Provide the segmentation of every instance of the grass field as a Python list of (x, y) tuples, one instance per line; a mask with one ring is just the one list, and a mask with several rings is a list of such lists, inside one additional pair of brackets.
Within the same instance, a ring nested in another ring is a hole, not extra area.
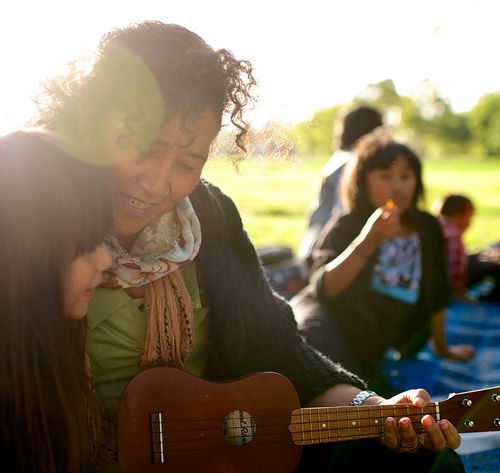
[[(256, 246), (279, 244), (290, 245), (296, 252), (305, 229), (310, 202), (315, 196), (321, 169), (328, 156), (309, 158), (296, 158), (292, 160), (263, 158), (252, 158), (240, 163), (238, 172), (229, 161), (223, 158), (211, 158), (204, 171), (204, 177), (222, 188), (226, 194), (230, 195), (238, 206), (246, 229)], [(447, 193), (462, 193), (472, 198), (476, 205), (476, 214), (472, 224), (465, 234), (465, 243), (469, 251), (477, 250), (494, 241), (500, 241), (500, 159), (482, 159), (469, 156), (428, 160), (424, 162), (424, 180), (426, 187), (426, 209), (430, 209), (435, 199)]]

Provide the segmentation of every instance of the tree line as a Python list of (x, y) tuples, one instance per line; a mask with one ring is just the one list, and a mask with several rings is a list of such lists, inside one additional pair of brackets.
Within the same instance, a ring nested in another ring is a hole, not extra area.
[(441, 154), (445, 152), (462, 153), (475, 153), (487, 156), (500, 156), (500, 91), (489, 93), (481, 97), (469, 111), (461, 113), (455, 113), (449, 104), (429, 82), (424, 83), (419, 93), (414, 96), (403, 96), (399, 95), (391, 79), (369, 85), (356, 96), (351, 104), (341, 104), (317, 111), (310, 121), (298, 123), (290, 128), (288, 137), (294, 144), (299, 153), (310, 154), (330, 153), (332, 149), (332, 130), (336, 115), (342, 108), (355, 103), (364, 103), (374, 106), (384, 113), (387, 124), (408, 142), (422, 151)]

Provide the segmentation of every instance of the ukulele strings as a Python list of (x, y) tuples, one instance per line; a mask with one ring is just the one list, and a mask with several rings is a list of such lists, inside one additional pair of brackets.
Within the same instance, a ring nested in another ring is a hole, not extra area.
[[(276, 433), (266, 433), (266, 430), (278, 427), (299, 425), (303, 426), (309, 425), (310, 427), (295, 431), (294, 434), (316, 433), (320, 432), (323, 433), (328, 432), (331, 436), (333, 432), (337, 432), (340, 438), (347, 436), (351, 438), (365, 437), (372, 434), (374, 437), (379, 436), (367, 431), (370, 429), (379, 429), (382, 436), (384, 428), (383, 424), (379, 425), (341, 425), (353, 420), (357, 421), (373, 421), (377, 417), (369, 416), (361, 416), (355, 419), (339, 419), (324, 418), (325, 414), (311, 414), (317, 416), (317, 419), (306, 419), (310, 415), (306, 412), (300, 422), (294, 421), (290, 421), (290, 415), (272, 415), (259, 417), (260, 420), (273, 421), (271, 422), (258, 422), (255, 427), (255, 431), (261, 437), (271, 437), (285, 434), (289, 434), (288, 430)], [(199, 426), (199, 421), (193, 420), (167, 422), (167, 436), (170, 431), (171, 435), (193, 432), (198, 432), (201, 430), (206, 433), (216, 432), (218, 437), (223, 430), (222, 423), (217, 421), (220, 419), (203, 419), (210, 424), (205, 429), (193, 429), (188, 427), (196, 425)], [(397, 415), (396, 418), (404, 417), (408, 417), (411, 421), (414, 428), (417, 433), (426, 431), (419, 423), (423, 413), (415, 413), (408, 415)], [(453, 407), (445, 409), (450, 415), (453, 411), (458, 412), (463, 410), (461, 407)], [(250, 428), (245, 426), (231, 427), (228, 430), (235, 432), (243, 427)], [(231, 437), (235, 439), (240, 439), (248, 437), (243, 435), (232, 435)], [(366, 431), (356, 434), (352, 434), (352, 431), (363, 429)], [(327, 424), (326, 428), (319, 427), (319, 423)], [(475, 417), (475, 420), (479, 422), (485, 419)], [(189, 442), (187, 440), (175, 442)], [(312, 427), (315, 423), (318, 426)], [(431, 414), (434, 412), (429, 412), (426, 414)], [(293, 417), (298, 417), (296, 413)], [(209, 441), (214, 439), (205, 439)], [(214, 423), (218, 423), (217, 427)]]

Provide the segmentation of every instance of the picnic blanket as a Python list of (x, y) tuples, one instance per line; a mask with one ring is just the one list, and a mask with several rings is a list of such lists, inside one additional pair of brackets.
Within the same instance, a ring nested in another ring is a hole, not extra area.
[[(473, 390), (493, 386), (500, 385), (500, 303), (482, 302), (471, 304), (454, 302), (448, 307), (446, 325), (448, 344), (472, 344), (476, 350), (476, 357), (472, 360), (463, 362), (446, 360), (436, 357), (428, 346), (420, 352), (415, 360), (403, 360), (390, 364), (386, 372), (393, 385), (401, 390), (418, 386), (426, 388), (434, 399), (444, 399), (451, 393)], [(457, 450), (463, 461), (467, 473), (500, 473), (500, 432), (479, 433), (462, 434), (462, 446)]]
[(446, 323), (448, 344), (472, 344), (476, 350), (476, 356), (473, 360), (462, 362), (439, 359), (436, 383), (432, 394), (438, 395), (477, 389), (490, 386), (500, 385), (500, 303), (479, 302), (475, 304), (470, 304), (455, 302), (449, 306)]

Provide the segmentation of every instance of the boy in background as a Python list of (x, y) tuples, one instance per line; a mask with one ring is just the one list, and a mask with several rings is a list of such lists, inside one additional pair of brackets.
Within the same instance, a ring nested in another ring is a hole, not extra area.
[(491, 277), (495, 280), (493, 288), (488, 294), (481, 296), (481, 300), (499, 301), (500, 265), (498, 259), (491, 258), (491, 251), (468, 255), (465, 249), (462, 238), (463, 234), (470, 225), (476, 209), (471, 199), (466, 196), (457, 194), (452, 194), (444, 197), (440, 205), (438, 218), (443, 232), (449, 274), (452, 286), (452, 290), (455, 298), (460, 300), (471, 301), (467, 293), (467, 289), (487, 277)]

